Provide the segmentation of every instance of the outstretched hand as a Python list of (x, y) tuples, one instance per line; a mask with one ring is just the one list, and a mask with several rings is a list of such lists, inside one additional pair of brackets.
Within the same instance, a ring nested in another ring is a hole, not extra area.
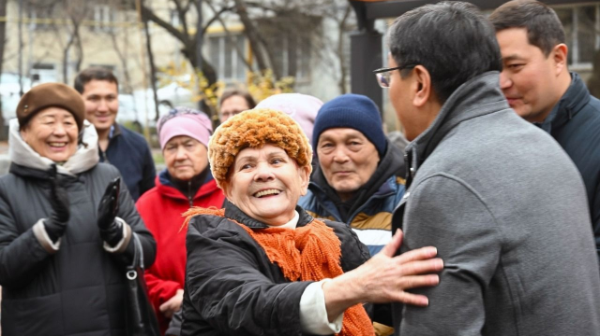
[(433, 247), (425, 247), (409, 251), (397, 256), (393, 256), (401, 245), (403, 237), (402, 231), (398, 230), (390, 242), (377, 254), (356, 270), (360, 271), (359, 280), (363, 284), (365, 301), (376, 303), (380, 303), (396, 301), (414, 305), (425, 306), (429, 304), (426, 296), (407, 293), (405, 289), (437, 285), (440, 277), (436, 274), (426, 274), (440, 271), (443, 267), (443, 261), (439, 258), (434, 258), (437, 254), (437, 249)]
[(109, 183), (101, 200), (98, 209), (98, 219), (97, 224), (101, 230), (105, 230), (109, 228), (114, 221), (117, 215), (119, 208), (120, 177), (118, 177)]
[(359, 267), (349, 272), (343, 274), (322, 284), (329, 321), (333, 320), (351, 306), (362, 302), (383, 303), (396, 301), (414, 305), (424, 306), (428, 305), (428, 298), (422, 295), (418, 295), (406, 292), (405, 290), (418, 287), (433, 286), (439, 284), (439, 276), (433, 273), (440, 271), (443, 267), (443, 261), (439, 258), (434, 258), (437, 253), (437, 249), (433, 247), (425, 247), (417, 249), (395, 256), (396, 251), (400, 248), (403, 236), (402, 231), (398, 230), (391, 240), (381, 251)]

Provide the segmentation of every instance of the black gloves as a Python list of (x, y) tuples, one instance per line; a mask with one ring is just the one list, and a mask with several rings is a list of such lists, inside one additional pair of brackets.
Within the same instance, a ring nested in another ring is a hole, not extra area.
[(116, 246), (123, 237), (123, 229), (120, 223), (116, 222), (115, 219), (118, 212), (119, 206), (120, 177), (118, 177), (109, 183), (99, 205), (98, 212), (98, 219), (97, 224), (100, 230), (101, 238), (112, 247)]
[(44, 220), (45, 229), (50, 239), (56, 243), (57, 241), (65, 232), (67, 223), (70, 217), (69, 202), (68, 195), (66, 191), (60, 184), (58, 177), (57, 168), (55, 164), (52, 164), (50, 170), (50, 181), (51, 185), (50, 198), (50, 203), (52, 207), (52, 212), (48, 218)]

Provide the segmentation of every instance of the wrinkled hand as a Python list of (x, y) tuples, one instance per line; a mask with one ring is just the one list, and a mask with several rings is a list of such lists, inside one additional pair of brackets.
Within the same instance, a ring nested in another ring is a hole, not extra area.
[(164, 314), (166, 318), (170, 319), (181, 307), (182, 302), (183, 300), (183, 296), (184, 290), (182, 289), (178, 289), (175, 295), (167, 301), (160, 305), (159, 310)]
[(52, 164), (50, 170), (50, 182), (51, 184), (50, 197), (49, 201), (52, 208), (52, 212), (49, 217), (49, 218), (44, 221), (46, 230), (52, 240), (55, 241), (63, 235), (70, 217), (69, 202), (68, 194), (64, 187), (60, 185), (56, 164)]
[(100, 230), (107, 230), (113, 223), (115, 219), (119, 209), (120, 176), (109, 183), (101, 200), (98, 209), (98, 218), (97, 223)]
[(439, 258), (434, 258), (438, 251), (433, 247), (425, 247), (407, 252), (397, 256), (393, 256), (402, 243), (402, 233), (399, 229), (391, 240), (379, 253), (357, 268), (341, 275), (327, 282), (323, 283), (322, 287), (324, 294), (329, 321), (333, 321), (349, 307), (362, 302), (379, 303), (386, 303), (395, 301), (415, 305), (424, 306), (428, 305), (428, 298), (422, 295), (418, 295), (406, 292), (405, 290), (418, 287), (433, 286), (439, 284), (439, 276), (435, 274), (426, 274), (440, 271), (443, 267), (443, 261)]
[(391, 241), (377, 254), (356, 270), (360, 272), (358, 279), (362, 285), (365, 301), (376, 303), (382, 303), (396, 301), (414, 305), (425, 306), (429, 304), (426, 296), (412, 294), (404, 291), (407, 289), (437, 285), (440, 277), (436, 274), (426, 274), (440, 271), (443, 267), (443, 261), (439, 258), (434, 258), (437, 254), (437, 249), (433, 247), (425, 247), (409, 251), (397, 256), (393, 256), (400, 247), (403, 236), (402, 232), (398, 230)]

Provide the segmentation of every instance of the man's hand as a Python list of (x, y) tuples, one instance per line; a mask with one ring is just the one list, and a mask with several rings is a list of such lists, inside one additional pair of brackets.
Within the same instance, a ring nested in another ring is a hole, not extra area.
[(439, 276), (435, 274), (426, 274), (440, 271), (443, 267), (443, 261), (439, 258), (434, 258), (438, 251), (433, 247), (425, 247), (407, 252), (397, 256), (393, 256), (402, 243), (402, 233), (399, 229), (389, 243), (383, 249), (364, 264), (354, 270), (337, 277), (332, 280), (323, 284), (323, 288), (329, 319), (333, 320), (349, 307), (355, 304), (364, 302), (381, 303), (396, 301), (414, 305), (425, 306), (429, 303), (426, 296), (408, 293), (404, 290), (418, 287), (433, 286), (439, 284)]
[(181, 308), (183, 297), (184, 290), (182, 289), (178, 289), (175, 295), (167, 301), (160, 305), (159, 310), (164, 314), (166, 318), (170, 319), (173, 315), (175, 313)]

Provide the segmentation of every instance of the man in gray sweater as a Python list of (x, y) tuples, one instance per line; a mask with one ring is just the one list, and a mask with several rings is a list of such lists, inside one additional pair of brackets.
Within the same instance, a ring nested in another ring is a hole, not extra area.
[(499, 72), (503, 68), (493, 26), (471, 5), (459, 2), (447, 2), (418, 8), (399, 17), (389, 31), (389, 68), (376, 70), (381, 86), (389, 88), (390, 98), (411, 142), (406, 149), (408, 177), (406, 194), (393, 215), (393, 226), (405, 230), (402, 252), (428, 245), (436, 246), (445, 264), (437, 287), (414, 291), (429, 297), (429, 306), (424, 309), (394, 304), (394, 323), (396, 335), (408, 336), (441, 335), (578, 335), (600, 335), (600, 281), (585, 189), (577, 168), (551, 136), (522, 119), (511, 110), (499, 86)]

